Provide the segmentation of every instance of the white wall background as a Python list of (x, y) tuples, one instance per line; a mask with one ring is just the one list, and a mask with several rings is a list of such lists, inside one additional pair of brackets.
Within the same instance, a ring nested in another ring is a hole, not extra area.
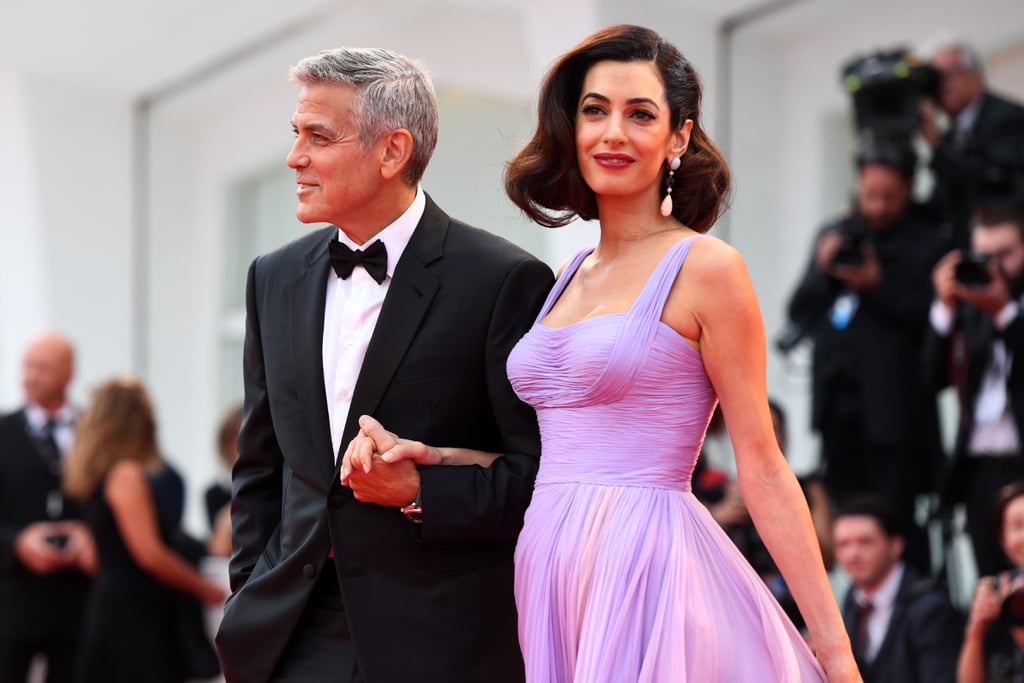
[[(847, 144), (848, 103), (837, 79), (839, 65), (854, 54), (922, 39), (952, 26), (991, 57), (991, 78), (1024, 100), (1024, 17), (1019, 0), (905, 0), (899, 4), (870, 0), (806, 0), (734, 32), (726, 44), (719, 29), (723, 3), (572, 0), (561, 2), (381, 2), (328, 5), (319, 21), (205, 80), (170, 93), (166, 60), (153, 62), (161, 76), (141, 90), (96, 86), (0, 60), (0, 255), (0, 410), (20, 404), (19, 367), (23, 344), (40, 328), (55, 327), (70, 334), (79, 348), (79, 372), (72, 394), (81, 403), (92, 385), (116, 372), (140, 371), (155, 395), (164, 449), (189, 480), (189, 526), (202, 531), (201, 491), (217, 474), (213, 440), (219, 415), (233, 399), (231, 346), (240, 325), (225, 312), (242, 281), (226, 282), (225, 263), (258, 252), (258, 241), (229, 241), (232, 188), (248, 176), (284, 166), (296, 89), (286, 80), (287, 67), (305, 55), (342, 44), (387, 46), (423, 60), (435, 77), (442, 109), (440, 144), (423, 186), (452, 214), (517, 241), (555, 265), (595, 238), (594, 226), (576, 225), (552, 232), (524, 223), (504, 196), (499, 182), (504, 163), (532, 128), (537, 84), (550, 61), (596, 27), (624, 21), (654, 26), (677, 44), (705, 78), (705, 122), (713, 136), (726, 133), (737, 193), (727, 221), (717, 230), (744, 253), (762, 303), (769, 340), (783, 327), (783, 305), (805, 261), (814, 229), (837, 210), (850, 178)], [(133, 292), (133, 108), (142, 94), (156, 95), (150, 114), (148, 247), (142, 267), (146, 290)], [(788, 367), (769, 350), (769, 388), (790, 410), (792, 459), (798, 471), (815, 465), (815, 443), (807, 428), (807, 389), (799, 351)], [(274, 11), (261, 6), (258, 21), (267, 24)], [(129, 58), (147, 60), (145, 45)], [(177, 71), (181, 75), (198, 65), (194, 59)], [(145, 364), (132, 365), (136, 347)], [(731, 109), (718, 111), (728, 93)]]

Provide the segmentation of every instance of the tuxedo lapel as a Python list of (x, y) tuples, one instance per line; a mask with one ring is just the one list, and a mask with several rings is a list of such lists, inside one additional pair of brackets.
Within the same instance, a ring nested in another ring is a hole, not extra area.
[(397, 265), (367, 350), (353, 394), (351, 405), (344, 432), (341, 448), (345, 448), (358, 429), (358, 416), (375, 412), (394, 374), (410, 346), (439, 287), (438, 279), (427, 269), (428, 265), (442, 256), (443, 242), (447, 229), (449, 218), (428, 196), (424, 213)]
[(290, 286), (290, 334), (291, 356), (299, 399), (311, 438), (318, 469), (326, 481), (330, 481), (334, 464), (323, 367), (322, 343), (329, 262), (327, 257), (328, 243), (338, 229), (332, 228), (324, 230), (324, 238), (306, 254), (303, 274)]

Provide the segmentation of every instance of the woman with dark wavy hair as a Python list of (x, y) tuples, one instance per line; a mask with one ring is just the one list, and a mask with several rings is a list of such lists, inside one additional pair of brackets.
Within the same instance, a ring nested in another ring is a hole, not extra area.
[[(700, 682), (860, 680), (826, 574), (805, 499), (775, 440), (767, 402), (765, 333), (754, 291), (740, 254), (723, 241), (702, 236), (718, 218), (730, 187), (728, 166), (700, 125), (701, 85), (691, 64), (656, 32), (635, 26), (615, 26), (594, 34), (556, 61), (542, 84), (537, 132), (506, 169), (506, 189), (512, 200), (538, 224), (555, 228), (577, 217), (600, 222), (600, 243), (568, 261), (534, 325), (509, 356), (508, 373), (519, 396), (537, 409), (544, 448), (535, 490), (516, 552), (516, 593), (520, 616), (520, 636), (529, 682)], [(690, 477), (712, 412), (719, 401), (736, 451), (739, 485), (753, 520), (793, 593), (809, 628), (815, 656), (750, 566), (690, 491)]]

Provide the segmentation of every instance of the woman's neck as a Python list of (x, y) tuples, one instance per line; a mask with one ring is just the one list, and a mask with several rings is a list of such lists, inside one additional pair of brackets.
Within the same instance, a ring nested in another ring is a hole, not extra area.
[(672, 216), (667, 217), (661, 216), (656, 203), (642, 202), (619, 202), (605, 201), (599, 203), (600, 231), (600, 240), (596, 252), (605, 257), (640, 246), (669, 233), (689, 230)]

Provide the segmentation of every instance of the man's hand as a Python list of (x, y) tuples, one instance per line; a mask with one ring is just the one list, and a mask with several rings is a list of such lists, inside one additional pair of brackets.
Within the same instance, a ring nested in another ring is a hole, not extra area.
[(93, 537), (89, 528), (82, 521), (72, 520), (65, 520), (58, 523), (62, 532), (68, 539), (64, 549), (67, 562), (72, 566), (85, 573), (91, 575), (95, 574), (99, 567), (98, 557)]
[(957, 283), (958, 287), (956, 293), (958, 297), (990, 315), (994, 316), (1011, 301), (1009, 287), (1002, 273), (994, 263), (989, 263), (988, 268), (990, 279), (988, 284), (972, 287), (968, 287)]
[(938, 121), (939, 112), (937, 106), (933, 100), (926, 98), (922, 98), (920, 105), (920, 134), (930, 147), (934, 148), (940, 140), (941, 133)]
[(837, 230), (831, 229), (825, 232), (818, 241), (815, 252), (815, 263), (818, 270), (829, 275), (832, 269), (834, 260), (843, 243), (843, 236)]
[(860, 292), (873, 288), (881, 281), (882, 275), (881, 265), (873, 248), (870, 243), (865, 242), (861, 252), (863, 256), (863, 262), (859, 264), (832, 264), (828, 272), (833, 277), (841, 281), (849, 289)]
[(431, 465), (442, 464), (442, 449), (427, 446), (421, 442), (401, 438), (385, 429), (382, 424), (370, 416), (364, 415), (359, 418), (360, 430), (349, 445), (344, 455), (341, 470), (342, 483), (345, 484), (353, 470), (360, 469), (365, 473), (370, 473), (376, 456), (385, 463), (395, 463), (401, 460), (408, 460), (421, 465)]
[(39, 575), (50, 575), (68, 567), (73, 564), (68, 553), (51, 542), (47, 538), (66, 535), (59, 522), (35, 522), (25, 527), (16, 537), (14, 547), (15, 556), (24, 566), (32, 572)]
[(940, 259), (932, 271), (932, 280), (936, 298), (943, 304), (949, 308), (954, 308), (958, 299), (958, 291), (964, 287), (955, 278), (956, 267), (960, 263), (962, 256), (958, 249), (950, 252)]
[(343, 483), (351, 488), (357, 500), (392, 507), (403, 507), (414, 501), (420, 486), (420, 474), (411, 460), (403, 460), (393, 463), (383, 462), (378, 454), (372, 457), (373, 467), (365, 471), (361, 467), (351, 471)]
[(402, 439), (387, 430), (374, 418), (364, 415), (359, 420), (360, 430), (349, 445), (344, 455), (340, 472), (341, 483), (351, 488), (357, 500), (395, 507), (406, 506), (414, 500), (420, 485), (420, 478), (415, 464), (433, 465), (441, 463), (442, 458), (440, 449), (427, 446), (421, 442)]

